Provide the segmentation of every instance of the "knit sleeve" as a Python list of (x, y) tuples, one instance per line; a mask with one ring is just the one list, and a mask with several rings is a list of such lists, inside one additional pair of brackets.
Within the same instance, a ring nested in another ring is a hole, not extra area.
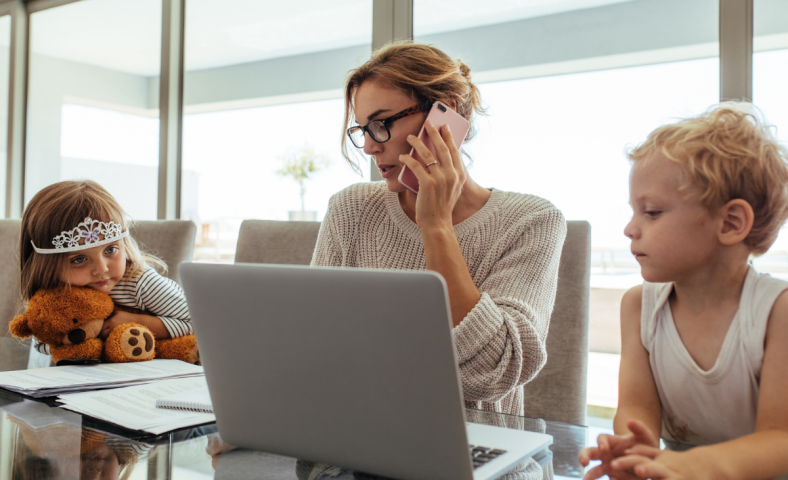
[(152, 268), (145, 271), (137, 282), (137, 303), (140, 308), (156, 316), (162, 321), (172, 338), (188, 335), (193, 333), (190, 315), (184, 293), (180, 286), (174, 281), (159, 274)]
[(339, 237), (335, 233), (335, 224), (337, 215), (336, 196), (333, 196), (329, 201), (327, 212), (320, 228), (316, 245), (311, 263), (312, 266), (334, 267), (343, 265), (343, 256)]
[(511, 237), (510, 244), (478, 287), (481, 293), (481, 299), (453, 331), (459, 359), (461, 378), (465, 400), (495, 402), (500, 400), (515, 388), (533, 379), (546, 362), (545, 342), (556, 293), (559, 261), (566, 230), (566, 223), (561, 212), (550, 205), (508, 233)]

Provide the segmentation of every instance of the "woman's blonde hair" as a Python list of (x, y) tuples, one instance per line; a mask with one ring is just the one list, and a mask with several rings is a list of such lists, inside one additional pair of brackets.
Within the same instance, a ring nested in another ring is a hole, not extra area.
[[(109, 192), (93, 180), (59, 182), (46, 187), (37, 193), (29, 203), (23, 214), (20, 241), (20, 264), (21, 272), (19, 288), (20, 306), (29, 300), (37, 290), (56, 288), (62, 284), (69, 267), (69, 253), (45, 254), (35, 253), (31, 240), (38, 248), (52, 248), (52, 239), (64, 231), (71, 230), (88, 217), (104, 222), (112, 221), (121, 225), (124, 232), (133, 225), (127, 214)], [(143, 272), (149, 265), (164, 273), (167, 266), (156, 257), (141, 251), (136, 241), (129, 235), (123, 239), (127, 260), (126, 275), (133, 275)]]
[(373, 81), (383, 86), (401, 90), (412, 98), (416, 104), (439, 101), (448, 105), (454, 105), (458, 114), (464, 117), (472, 125), (465, 141), (472, 139), (477, 131), (473, 121), (475, 114), (485, 114), (478, 88), (471, 81), (470, 68), (459, 59), (455, 60), (439, 49), (430, 45), (416, 44), (409, 41), (401, 41), (387, 44), (373, 53), (370, 59), (358, 68), (350, 71), (345, 82), (345, 111), (341, 147), (343, 156), (358, 173), (362, 169), (351, 157), (348, 151), (348, 140), (345, 133), (349, 127), (354, 111), (354, 98), (357, 90), (364, 82)]
[(682, 186), (683, 193), (698, 200), (711, 211), (734, 199), (742, 199), (748, 202), (754, 210), (754, 222), (750, 233), (744, 242), (754, 254), (763, 254), (771, 247), (788, 215), (788, 149), (778, 143), (761, 113), (752, 104), (741, 102), (724, 102), (700, 115), (658, 128), (652, 132), (644, 142), (629, 152), (629, 158), (634, 162), (662, 158), (677, 164), (683, 169), (686, 184)]

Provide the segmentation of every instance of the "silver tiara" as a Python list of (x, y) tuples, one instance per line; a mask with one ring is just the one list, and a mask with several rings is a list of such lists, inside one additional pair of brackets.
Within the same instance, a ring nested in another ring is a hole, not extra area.
[[(49, 254), (64, 253), (82, 250), (115, 242), (129, 235), (128, 229), (124, 232), (122, 226), (112, 221), (107, 223), (92, 219), (88, 217), (75, 228), (69, 231), (64, 231), (53, 239), (54, 248), (48, 249), (39, 248), (31, 241), (35, 251), (41, 254)], [(103, 239), (99, 238), (103, 235)]]

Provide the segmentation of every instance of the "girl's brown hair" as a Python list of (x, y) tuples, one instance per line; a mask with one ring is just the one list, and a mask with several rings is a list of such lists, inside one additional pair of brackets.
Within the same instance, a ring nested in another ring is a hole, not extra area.
[[(65, 181), (53, 184), (39, 191), (28, 204), (23, 215), (20, 240), (20, 264), (21, 272), (19, 290), (20, 304), (27, 302), (37, 290), (55, 288), (62, 285), (69, 266), (69, 253), (47, 254), (35, 253), (32, 242), (39, 248), (52, 248), (52, 239), (64, 231), (73, 229), (87, 218), (104, 222), (112, 221), (121, 225), (124, 231), (131, 227), (130, 219), (111, 194), (94, 181), (83, 180), (81, 181)], [(143, 271), (150, 265), (162, 271), (166, 271), (166, 265), (156, 257), (142, 252), (136, 242), (130, 235), (123, 239), (127, 260), (126, 275), (134, 275)]]
[(398, 89), (409, 95), (416, 104), (439, 101), (448, 105), (454, 105), (458, 114), (464, 117), (472, 125), (465, 141), (472, 139), (477, 132), (473, 119), (474, 114), (484, 114), (479, 90), (471, 81), (470, 68), (459, 59), (454, 60), (442, 51), (430, 45), (416, 44), (409, 41), (402, 41), (387, 44), (373, 53), (370, 59), (360, 67), (349, 72), (345, 84), (345, 108), (343, 132), (341, 147), (343, 156), (357, 172), (362, 172), (359, 164), (354, 161), (348, 151), (346, 132), (354, 111), (354, 99), (357, 89), (365, 82), (372, 81), (384, 86)]

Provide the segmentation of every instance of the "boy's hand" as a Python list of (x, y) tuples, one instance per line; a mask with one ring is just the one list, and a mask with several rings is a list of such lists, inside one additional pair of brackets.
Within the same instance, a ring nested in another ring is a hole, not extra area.
[(637, 445), (628, 451), (626, 456), (616, 459), (611, 463), (615, 471), (625, 470), (633, 472), (640, 478), (647, 478), (657, 480), (677, 480), (702, 479), (709, 470), (703, 466), (704, 462), (693, 459), (693, 455), (683, 452), (664, 451), (657, 448), (644, 445)]
[(622, 469), (614, 468), (611, 462), (620, 457), (627, 455), (627, 451), (639, 445), (659, 450), (659, 441), (649, 429), (642, 422), (634, 420), (626, 424), (631, 433), (623, 435), (611, 435), (603, 434), (598, 437), (598, 446), (584, 449), (579, 453), (579, 461), (583, 466), (587, 466), (591, 460), (602, 460), (601, 464), (596, 466), (587, 472), (583, 479), (589, 480), (598, 478), (607, 475), (612, 479), (632, 479), (638, 477)]

